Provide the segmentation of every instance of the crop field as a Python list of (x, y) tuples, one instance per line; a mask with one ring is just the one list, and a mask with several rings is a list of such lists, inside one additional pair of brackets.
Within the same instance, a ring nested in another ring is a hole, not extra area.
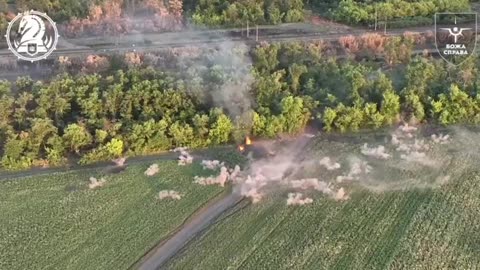
[[(209, 175), (198, 163), (186, 166), (178, 166), (176, 160), (166, 161), (160, 161), (128, 166), (125, 171), (115, 174), (107, 174), (103, 169), (66, 173), (58, 173), (45, 176), (28, 177), (21, 179), (0, 181), (0, 252), (2, 256), (0, 263), (0, 269), (14, 270), (37, 269), (128, 269), (150, 249), (179, 226), (197, 209), (225, 190), (217, 186), (201, 186), (192, 183), (194, 175)], [(165, 199), (159, 201), (156, 197), (160, 190), (175, 190), (184, 196), (179, 200)], [(106, 181), (104, 185), (95, 189), (89, 189), (88, 182), (90, 176), (98, 177), (103, 176)], [(150, 177), (144, 176), (144, 172), (151, 163), (159, 163), (159, 173)]]
[[(480, 175), (478, 155), (471, 152), (454, 153), (438, 155), (448, 160), (440, 170), (449, 172), (451, 178), (446, 184), (433, 188), (414, 186), (401, 190), (396, 189), (377, 191), (361, 188), (351, 193), (348, 200), (336, 201), (321, 194), (313, 194), (314, 203), (302, 206), (294, 205), (287, 206), (285, 202), (286, 192), (282, 191), (270, 194), (267, 199), (257, 204), (252, 204), (247, 200), (235, 210), (226, 214), (202, 236), (194, 240), (186, 249), (167, 265), (168, 269), (352, 269), (478, 269), (480, 264)], [(346, 155), (353, 152), (354, 146), (339, 142), (317, 142), (312, 148), (318, 157), (333, 151)], [(350, 191), (357, 187), (349, 187)]]

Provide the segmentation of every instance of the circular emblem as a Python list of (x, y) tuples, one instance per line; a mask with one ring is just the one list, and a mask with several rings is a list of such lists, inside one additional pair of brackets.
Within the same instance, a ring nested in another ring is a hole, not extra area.
[(48, 16), (44, 13), (32, 10), (23, 13), (19, 13), (8, 25), (7, 31), (5, 35), (9, 49), (20, 59), (33, 62), (47, 58), (56, 48), (59, 36), (55, 22)]

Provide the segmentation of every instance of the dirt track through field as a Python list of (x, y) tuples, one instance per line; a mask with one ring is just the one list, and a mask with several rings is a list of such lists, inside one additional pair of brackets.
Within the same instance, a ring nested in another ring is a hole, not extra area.
[(155, 270), (160, 268), (170, 259), (185, 246), (196, 236), (204, 230), (212, 223), (223, 213), (233, 207), (242, 200), (243, 197), (237, 193), (233, 192), (212, 204), (207, 205), (202, 209), (201, 209), (176, 232), (172, 237), (167, 240), (145, 257), (139, 264), (139, 270)]

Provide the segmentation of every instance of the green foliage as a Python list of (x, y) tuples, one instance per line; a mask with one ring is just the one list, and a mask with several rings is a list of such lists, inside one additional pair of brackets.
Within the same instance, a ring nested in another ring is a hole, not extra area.
[(114, 138), (104, 145), (100, 145), (100, 146), (90, 151), (83, 156), (79, 162), (81, 164), (87, 164), (99, 161), (107, 160), (117, 158), (122, 156), (124, 149), (124, 144), (122, 140)]
[(304, 20), (303, 0), (286, 1), (278, 0), (262, 0), (254, 1), (250, 0), (242, 1), (212, 0), (203, 0), (198, 2), (195, 11), (192, 15), (192, 21), (197, 24), (209, 26), (241, 26), (245, 27), (248, 22), (251, 26), (265, 24), (278, 24), (282, 22), (288, 23), (293, 22), (300, 22)]
[(441, 124), (448, 125), (462, 123), (473, 123), (477, 124), (480, 123), (480, 106), (479, 99), (475, 99), (471, 97), (457, 86), (452, 84), (448, 93), (442, 93), (437, 101), (432, 101), (432, 109), (433, 113), (439, 120)]
[(213, 121), (212, 127), (209, 132), (209, 137), (210, 141), (214, 144), (220, 144), (228, 142), (229, 140), (230, 135), (233, 129), (233, 125), (231, 121), (226, 115), (222, 114), (217, 116), (216, 115), (216, 120)]
[(404, 110), (407, 116), (406, 118), (410, 120), (411, 119), (416, 120), (413, 122), (417, 121), (421, 121), (424, 119), (425, 115), (425, 110), (424, 105), (421, 101), (420, 97), (413, 92), (408, 92), (405, 97)]
[(31, 9), (40, 11), (45, 12), (51, 16), (53, 20), (57, 22), (61, 22), (66, 21), (73, 17), (80, 18), (85, 18), (88, 14), (90, 6), (99, 1), (95, 0), (30, 0), (17, 0), (16, 4), (21, 11), (25, 11)]
[(56, 166), (61, 165), (66, 162), (65, 153), (66, 150), (62, 137), (61, 137), (57, 135), (53, 135), (47, 140), (45, 148), (46, 153), (46, 159), (48, 160), (48, 164), (54, 166)]
[(380, 113), (384, 116), (384, 120), (386, 124), (390, 125), (394, 123), (399, 118), (400, 110), (400, 97), (392, 90), (390, 90), (383, 93), (381, 106)]
[(430, 17), (439, 12), (464, 12), (470, 10), (469, 0), (450, 1), (438, 0), (432, 0), (422, 1), (416, 0), (412, 1), (400, 0), (370, 1), (341, 0), (336, 8), (331, 10), (331, 15), (337, 20), (351, 24), (372, 24), (375, 20), (375, 13), (377, 13), (378, 19), (384, 21), (400, 18), (423, 17)]
[(15, 135), (16, 136), (10, 136), (5, 143), (3, 147), (4, 152), (1, 161), (2, 167), (9, 170), (14, 170), (25, 169), (31, 166), (33, 161), (32, 157), (27, 152), (27, 141)]
[(66, 144), (66, 146), (77, 153), (79, 153), (82, 148), (89, 145), (92, 141), (92, 137), (91, 135), (85, 127), (84, 125), (75, 123), (67, 126), (64, 133), (63, 138)]
[[(6, 31), (8, 26), (8, 22), (5, 14), (1, 12), (0, 13), (0, 33), (6, 33)], [(1, 7), (0, 9), (1, 11)]]
[[(205, 69), (193, 65), (184, 73), (183, 65), (170, 69), (137, 68), (116, 71), (105, 77), (96, 74), (74, 76), (62, 74), (45, 83), (35, 83), (28, 77), (20, 77), (15, 84), (0, 81), (0, 139), (4, 148), (12, 141), (8, 147), (14, 148), (19, 135), (25, 140), (19, 147), (21, 155), (2, 155), (5, 167), (11, 168), (28, 164), (60, 164), (74, 152), (84, 163), (113, 158), (122, 154), (141, 155), (161, 152), (177, 146), (202, 147), (243, 141), (246, 135), (273, 138), (283, 133), (296, 134), (312, 123), (328, 131), (348, 132), (368, 128), (374, 129), (402, 121), (437, 121), (443, 124), (478, 123), (478, 87), (480, 81), (476, 67), (478, 59), (472, 57), (460, 67), (450, 67), (435, 59), (417, 57), (410, 61), (409, 51), (412, 45), (410, 39), (392, 39), (386, 49), (387, 64), (391, 65), (387, 72), (377, 69), (373, 63), (366, 64), (323, 57), (322, 47), (315, 43), (298, 42), (275, 44), (263, 44), (250, 51), (253, 61), (252, 72), (254, 81), (245, 94), (253, 98), (247, 102), (253, 105), (237, 116), (228, 108), (218, 108), (213, 101), (222, 93), (225, 84), (239, 79), (234, 68), (222, 64), (208, 56), (204, 56)], [(218, 56), (230, 58), (233, 52)], [(186, 64), (199, 60), (186, 58)], [(453, 84), (460, 87), (450, 89), (446, 87)], [(14, 86), (17, 92), (11, 92)]]
[(289, 96), (282, 99), (281, 103), (283, 120), (284, 122), (282, 130), (287, 133), (292, 134), (298, 133), (305, 127), (308, 120), (311, 114), (304, 108), (304, 104), (302, 99), (298, 97)]

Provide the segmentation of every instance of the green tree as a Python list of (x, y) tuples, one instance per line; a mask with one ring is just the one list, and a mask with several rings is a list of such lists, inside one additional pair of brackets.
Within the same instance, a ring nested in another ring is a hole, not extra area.
[(261, 46), (257, 46), (253, 51), (255, 69), (261, 74), (274, 71), (277, 67), (279, 63), (278, 57), (279, 49), (279, 44), (265, 44)]
[(266, 117), (257, 113), (258, 112), (254, 112), (253, 117), (253, 119), (252, 132), (254, 136), (263, 136), (265, 133), (266, 121)]
[(398, 120), (400, 112), (400, 96), (399, 96), (392, 90), (390, 90), (383, 93), (383, 97), (381, 105), (380, 112), (383, 115), (385, 123), (389, 125), (393, 123)]
[(296, 133), (302, 130), (305, 126), (310, 116), (310, 112), (304, 108), (303, 99), (297, 97), (290, 96), (283, 98), (281, 102), (282, 112), (283, 120), (284, 118), (283, 131), (291, 134)]
[(212, 124), (209, 133), (209, 137), (210, 141), (214, 144), (220, 144), (228, 142), (230, 138), (233, 129), (233, 125), (231, 121), (226, 115), (222, 114), (218, 116), (218, 118)]
[(194, 132), (193, 128), (189, 125), (187, 124), (183, 124), (178, 121), (174, 122), (169, 128), (169, 133), (171, 138), (174, 143), (174, 146), (190, 146), (192, 142), (194, 139)]
[(92, 136), (88, 131), (83, 124), (78, 124), (74, 123), (67, 126), (64, 132), (63, 138), (66, 146), (71, 150), (78, 154), (83, 147), (89, 146), (92, 142)]
[(289, 72), (289, 78), (290, 84), (292, 91), (295, 95), (298, 91), (300, 86), (300, 77), (305, 73), (308, 71), (306, 66), (304, 65), (299, 65), (295, 63), (290, 66), (288, 70)]
[(12, 97), (11, 89), (11, 85), (9, 82), (5, 81), (0, 81), (0, 128), (5, 127), (11, 123), (11, 117), (13, 109), (13, 105), (15, 101), (13, 95)]
[(329, 107), (325, 108), (322, 119), (324, 126), (324, 130), (328, 132), (333, 131), (331, 130), (335, 127), (333, 125), (335, 120), (337, 116), (336, 110)]
[(432, 101), (432, 106), (433, 114), (437, 117), (441, 124), (446, 125), (459, 123), (472, 122), (478, 120), (478, 116), (480, 113), (480, 107), (478, 103), (466, 93), (460, 89), (457, 85), (451, 85), (450, 89), (448, 94), (441, 94), (438, 101)]
[(66, 160), (65, 155), (65, 146), (62, 137), (59, 136), (55, 134), (54, 136), (49, 137), (45, 145), (46, 157), (47, 160), (49, 165), (56, 166), (64, 164)]
[(425, 110), (424, 105), (421, 101), (420, 97), (413, 92), (409, 91), (405, 97), (404, 107), (403, 110), (406, 114), (406, 118), (415, 122), (417, 121), (421, 121), (424, 119), (425, 115)]
[(373, 103), (366, 103), (364, 107), (365, 122), (365, 126), (367, 127), (374, 128), (378, 128), (382, 126), (385, 120), (385, 116), (378, 112), (377, 108), (377, 104)]
[(124, 144), (122, 140), (115, 138), (112, 139), (112, 140), (105, 145), (105, 149), (109, 158), (117, 158), (122, 156), (124, 148)]
[(33, 160), (30, 155), (26, 154), (27, 143), (23, 138), (19, 138), (18, 135), (11, 135), (4, 144), (3, 149), (3, 155), (1, 161), (2, 167), (7, 169), (14, 170), (29, 168), (32, 164)]

